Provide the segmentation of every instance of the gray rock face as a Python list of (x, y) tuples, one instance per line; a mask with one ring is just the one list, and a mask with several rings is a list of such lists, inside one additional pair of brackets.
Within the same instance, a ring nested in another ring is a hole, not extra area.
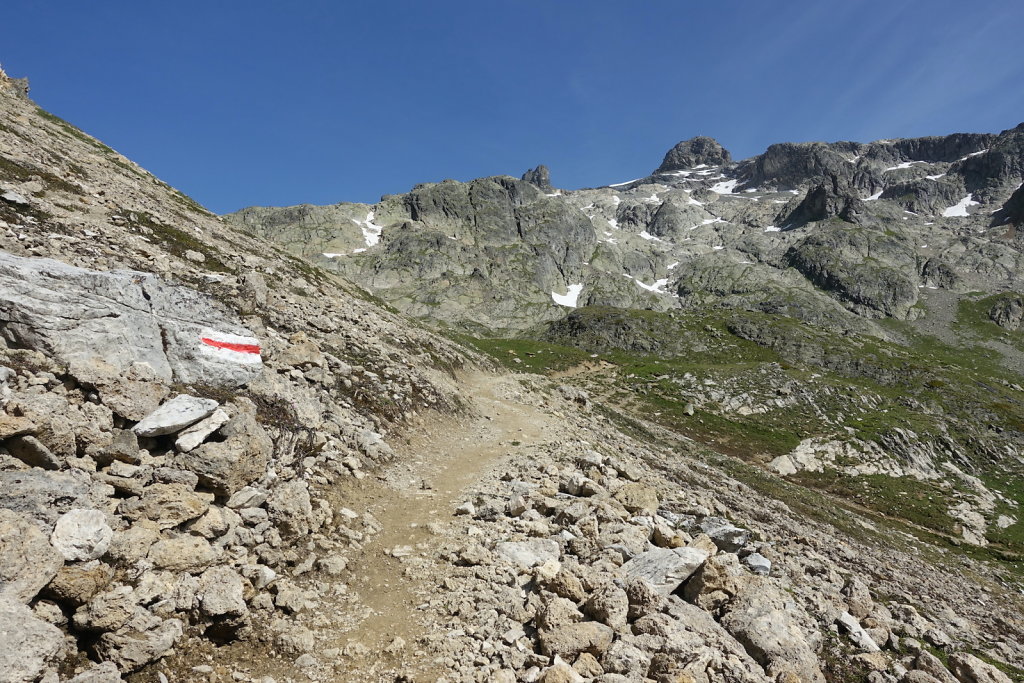
[(0, 252), (0, 332), (11, 345), (39, 350), (72, 367), (101, 360), (124, 372), (134, 363), (146, 363), (161, 380), (231, 386), (245, 385), (262, 371), (257, 341), (249, 331), (233, 321), (233, 316), (225, 307), (189, 288), (171, 285), (150, 274), (130, 271), (103, 272), (78, 268), (48, 259), (19, 257)]
[(34, 683), (40, 679), (45, 671), (57, 662), (64, 650), (64, 635), (58, 628), (36, 617), (31, 610), (6, 596), (0, 594), (0, 641), (3, 645), (0, 649), (0, 675), (3, 681), (11, 683)]
[(743, 562), (755, 575), (764, 576), (769, 576), (771, 569), (771, 564), (770, 560), (759, 553), (754, 552), (747, 555), (743, 558)]
[(802, 202), (788, 216), (777, 222), (788, 227), (804, 225), (811, 222), (822, 221), (835, 217), (850, 223), (858, 223), (865, 220), (866, 209), (862, 201), (835, 176), (809, 190)]
[(997, 225), (1006, 225), (1019, 226), (1024, 225), (1024, 184), (1022, 184), (1010, 197), (999, 211), (994, 216), (993, 223)]
[(56, 470), (60, 468), (61, 462), (49, 449), (36, 438), (30, 435), (12, 437), (4, 445), (12, 455), (28, 465), (50, 470)]
[(844, 612), (838, 617), (837, 621), (846, 631), (851, 641), (859, 648), (866, 652), (876, 652), (881, 651), (879, 647), (861, 625), (857, 619), (848, 612)]
[(955, 653), (949, 656), (949, 666), (956, 678), (963, 683), (1010, 683), (1010, 678), (994, 666), (968, 653)]
[(869, 317), (882, 315), (905, 319), (918, 298), (918, 288), (910, 274), (916, 270), (916, 258), (905, 243), (878, 232), (854, 228), (834, 227), (811, 234), (787, 254), (789, 263), (817, 286), (831, 293), (858, 313)]
[(823, 177), (832, 177), (841, 179), (848, 184), (854, 184), (853, 177), (856, 172), (836, 146), (818, 142), (813, 143), (782, 143), (769, 146), (765, 153), (751, 161), (746, 172), (746, 184), (756, 187), (773, 187), (783, 190), (795, 189), (812, 178)]
[(174, 433), (179, 431), (211, 415), (219, 407), (217, 401), (210, 399), (203, 399), (183, 394), (170, 399), (132, 428), (133, 432), (142, 437), (150, 437)]
[(655, 174), (693, 168), (700, 165), (717, 166), (731, 163), (731, 154), (712, 138), (704, 136), (699, 136), (680, 142), (667, 152), (660, 166), (656, 169)]
[(101, 557), (109, 548), (113, 535), (112, 529), (108, 526), (104, 514), (98, 510), (82, 509), (72, 509), (58, 519), (50, 538), (52, 545), (69, 561), (86, 561)]

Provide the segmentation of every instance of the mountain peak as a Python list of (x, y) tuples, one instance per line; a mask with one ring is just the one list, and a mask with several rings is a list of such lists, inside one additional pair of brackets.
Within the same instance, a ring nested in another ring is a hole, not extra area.
[(656, 169), (655, 173), (662, 173), (691, 168), (703, 164), (711, 166), (731, 163), (731, 154), (713, 138), (705, 136), (698, 136), (678, 143), (666, 154), (661, 165)]

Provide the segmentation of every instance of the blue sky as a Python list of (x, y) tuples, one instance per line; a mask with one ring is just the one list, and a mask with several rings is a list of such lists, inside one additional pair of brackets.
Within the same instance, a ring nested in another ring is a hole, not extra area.
[(1013, 0), (738, 0), (726, 4), (699, 0), (528, 0), (493, 2), (476, 0), (264, 1), (183, 0), (173, 3), (6, 0), (0, 61), (11, 75), (30, 77), (34, 100), (99, 138), (215, 211), (226, 212), (250, 205), (376, 201), (382, 194), (408, 191), (415, 183), (520, 173), (541, 162), (550, 166), (554, 185), (567, 188), (601, 185), (647, 175), (675, 142), (697, 135), (713, 135), (738, 158), (753, 156), (773, 142), (901, 137), (959, 132), (998, 132), (1024, 121), (1024, 2)]

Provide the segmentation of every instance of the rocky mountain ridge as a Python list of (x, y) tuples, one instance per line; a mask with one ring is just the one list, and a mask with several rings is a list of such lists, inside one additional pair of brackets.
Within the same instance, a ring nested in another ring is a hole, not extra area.
[[(960, 438), (960, 424), (917, 386), (945, 377), (985, 405), (963, 429), (1005, 424), (1005, 439), (984, 439), (994, 463), (1012, 462), (1013, 425), (987, 412), (992, 400), (1012, 413), (1021, 387), (936, 354), (940, 375), (889, 341), (871, 347), (855, 330), (879, 324), (799, 284), (846, 337), (767, 313), (756, 308), (728, 321), (706, 312), (581, 308), (543, 332), (550, 341), (450, 339), (394, 313), (344, 279), (204, 210), (105, 145), (31, 103), (24, 88), (0, 74), (0, 681), (397, 681), (834, 681), (979, 683), (1021, 680), (1024, 659), (1019, 560), (964, 541), (963, 529), (929, 531), (930, 494), (961, 496), (985, 534), (1017, 529), (1018, 495), (1001, 481), (949, 473), (960, 442), (923, 459), (919, 438), (906, 432), (877, 455), (882, 469), (896, 460), (926, 475), (907, 487), (917, 518), (878, 513), (867, 490), (856, 505), (702, 442), (664, 395), (691, 398), (690, 416), (714, 425), (720, 403), (765, 426), (745, 435), (766, 438), (778, 414), (821, 415), (837, 433), (861, 416), (865, 444), (881, 410), (897, 410), (893, 392)], [(660, 267), (665, 243), (632, 233), (665, 207), (641, 200), (651, 184), (567, 196), (517, 179), (500, 178), (423, 187), (373, 207), (331, 207), (358, 249), (394, 249), (380, 280), (405, 288), (399, 267), (440, 273), (457, 293), (446, 312), (463, 315), (486, 293), (498, 319), (533, 320), (566, 311), (542, 300), (524, 313), (488, 284), (497, 265), (455, 275), (446, 259), (480, 252), (508, 256), (507, 275), (528, 267), (553, 278), (591, 246), (634, 267)], [(840, 444), (818, 449), (785, 441), (790, 467), (807, 472), (829, 457), (842, 468), (858, 466)], [(621, 253), (602, 241), (580, 204), (613, 220), (624, 204)], [(1000, 331), (1019, 324), (1023, 307), (1012, 296), (979, 307)], [(664, 192), (713, 199), (708, 173)], [(620, 291), (647, 303), (667, 298), (633, 283)], [(398, 263), (399, 252), (433, 245), (421, 262)], [(409, 234), (393, 234), (388, 216), (407, 215)], [(498, 371), (498, 364), (545, 371), (550, 377)], [(798, 367), (768, 354), (773, 347), (803, 358)], [(756, 203), (738, 196), (719, 200), (735, 210)], [(284, 215), (316, 223), (323, 215), (299, 210)], [(706, 143), (672, 158), (712, 153)], [(811, 359), (831, 369), (814, 380)], [(642, 345), (653, 357), (625, 353)], [(705, 210), (683, 201), (679, 211)]]
[(818, 323), (866, 329), (862, 319), (914, 319), (924, 314), (920, 290), (931, 288), (954, 292), (1019, 290), (1020, 254), (1016, 231), (1024, 142), (1024, 124), (1000, 134), (967, 134), (869, 143), (810, 143), (773, 145), (762, 155), (736, 163), (712, 138), (695, 138), (675, 146), (652, 176), (592, 190), (553, 190), (547, 173), (527, 173), (522, 181), (504, 177), (416, 186), (409, 194), (385, 197), (376, 205), (297, 206), (285, 209), (249, 208), (228, 217), (230, 222), (285, 244), (292, 252), (345, 275), (409, 314), (481, 332), (518, 335), (540, 323), (564, 317), (567, 307), (598, 305), (659, 310), (696, 308), (718, 299), (758, 310), (777, 310)]

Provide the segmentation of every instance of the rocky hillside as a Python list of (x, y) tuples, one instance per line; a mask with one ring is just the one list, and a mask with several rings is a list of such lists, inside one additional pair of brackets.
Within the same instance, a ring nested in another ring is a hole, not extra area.
[[(667, 295), (668, 252), (700, 254), (707, 231), (726, 236), (719, 216), (678, 239), (656, 227), (653, 195), (672, 194), (680, 215), (714, 205), (753, 216), (787, 193), (779, 164), (735, 165), (713, 141), (697, 140), (668, 154), (655, 184), (559, 194), (539, 168), (525, 182), (506, 178), (425, 186), (375, 206), (248, 212), (245, 226), (214, 216), (108, 147), (31, 103), (26, 85), (0, 76), (0, 681), (100, 683), (155, 681), (840, 681), (1024, 681), (1021, 559), (1013, 554), (1020, 495), (976, 467), (976, 455), (921, 457), (923, 438), (910, 435), (875, 458), (880, 468), (904, 458), (904, 471), (866, 475), (899, 482), (917, 518), (871, 506), (875, 489), (849, 496), (777, 474), (814, 474), (826, 451), (791, 441), (799, 428), (775, 419), (787, 413), (842, 434), (857, 415), (868, 422), (853, 437), (866, 445), (890, 432), (882, 415), (923, 415), (961, 446), (985, 419), (994, 426), (981, 451), (1003, 466), (1015, 457), (1014, 427), (981, 409), (1016, 415), (1021, 387), (1000, 375), (1010, 354), (965, 360), (911, 344), (915, 330), (878, 325), (880, 310), (822, 288), (795, 265), (788, 275), (800, 296), (784, 316), (761, 307), (776, 295), (762, 287), (727, 293), (745, 305), (744, 316), (724, 318), (714, 304), (683, 311), (686, 298)], [(508, 331), (550, 320), (533, 340), (448, 339), (394, 312), (337, 273), (360, 281), (373, 270), (394, 306)], [(1020, 299), (1008, 293), (991, 302), (968, 299), (994, 355), (1024, 311)], [(965, 523), (945, 531), (928, 526), (942, 493), (956, 494), (981, 521), (971, 534), (1008, 533), (983, 545), (963, 542)], [(1013, 245), (986, 228), (946, 261), (961, 269), (975, 247), (1003, 264), (960, 277), (1014, 279), (1013, 267), (997, 249)], [(744, 223), (728, 250), (706, 247), (708, 259), (734, 257), (740, 243), (780, 239), (809, 261), (830, 250), (795, 247), (816, 231), (768, 233)], [(939, 387), (951, 397), (973, 397), (980, 412), (972, 422), (918, 392)], [(306, 261), (260, 236), (273, 232), (338, 256)], [(526, 272), (537, 289), (498, 292), (490, 280)], [(940, 167), (967, 181), (971, 139)], [(756, 179), (761, 193), (717, 193), (709, 186)], [(835, 464), (856, 465), (838, 436), (827, 444)], [(809, 211), (808, 201), (792, 194), (773, 211)], [(551, 291), (565, 303), (617, 303), (569, 311), (550, 302)], [(475, 348), (511, 367), (552, 375), (510, 374)], [(894, 199), (868, 203), (899, 215)]]

